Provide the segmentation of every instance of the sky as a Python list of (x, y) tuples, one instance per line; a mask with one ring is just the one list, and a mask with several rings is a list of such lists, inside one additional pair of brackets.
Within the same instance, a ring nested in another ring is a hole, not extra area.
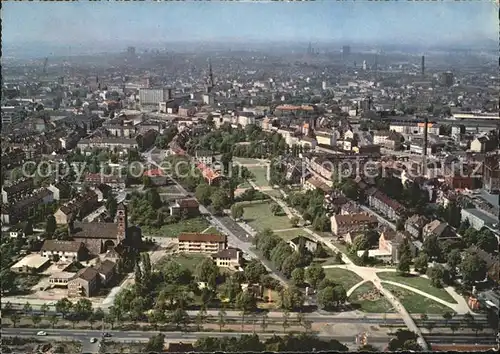
[(312, 41), (353, 42), (395, 44), (418, 44), (469, 43), (491, 39), (498, 42), (498, 8), (494, 1), (487, 0), (458, 2), (452, 1), (422, 2), (395, 1), (383, 2), (352, 1), (340, 2), (329, 0), (310, 2), (271, 2), (246, 0), (237, 2), (195, 1), (173, 2), (29, 2), (2, 2), (2, 40), (3, 44), (44, 43), (58, 45), (86, 46), (99, 43), (112, 43), (125, 46), (129, 43), (161, 43), (177, 41)]

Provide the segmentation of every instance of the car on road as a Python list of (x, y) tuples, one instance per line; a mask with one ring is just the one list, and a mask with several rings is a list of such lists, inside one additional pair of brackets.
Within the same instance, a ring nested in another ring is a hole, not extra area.
[(103, 337), (112, 337), (112, 335), (110, 333), (106, 332), (104, 334), (103, 332)]
[(45, 336), (48, 334), (44, 331), (39, 331), (38, 333), (37, 331), (37, 336)]
[(93, 337), (90, 339), (90, 343), (96, 343), (97, 342), (97, 338)]

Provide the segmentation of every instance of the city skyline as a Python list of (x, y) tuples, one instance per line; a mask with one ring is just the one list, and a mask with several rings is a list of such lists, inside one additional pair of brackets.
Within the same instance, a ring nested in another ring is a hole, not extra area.
[(180, 41), (231, 42), (260, 41), (314, 41), (359, 42), (379, 44), (432, 45), (442, 44), (447, 45), (495, 41), (498, 37), (498, 6), (491, 1), (462, 3), (452, 2), (411, 3), (394, 2), (384, 3), (319, 1), (302, 3), (254, 3), (250, 2), (236, 3), (212, 2), (154, 3), (98, 3), (94, 2), (50, 3), (4, 3), (2, 11), (3, 30), (2, 43), (8, 45), (20, 45), (24, 43), (50, 44), (57, 46), (88, 47), (89, 45), (122, 47), (128, 44), (148, 44)]

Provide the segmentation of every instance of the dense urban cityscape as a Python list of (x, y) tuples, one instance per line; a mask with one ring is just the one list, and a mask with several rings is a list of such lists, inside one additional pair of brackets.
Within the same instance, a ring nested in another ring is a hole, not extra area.
[[(1, 136), (1, 308), (3, 353), (96, 353), (256, 351), (498, 351), (500, 168), (500, 140), (498, 50), (437, 47), (424, 49), (343, 41), (329, 42), (310, 40), (278, 45), (212, 43), (157, 45), (125, 45), (118, 51), (86, 53), (25, 55), (4, 49), (2, 61)], [(7, 6), (2, 17), (7, 22), (12, 14)]]

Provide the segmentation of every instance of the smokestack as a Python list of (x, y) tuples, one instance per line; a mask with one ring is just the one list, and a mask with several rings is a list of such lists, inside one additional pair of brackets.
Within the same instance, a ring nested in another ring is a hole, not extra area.
[(425, 74), (425, 56), (422, 56), (421, 59), (421, 75), (424, 76)]
[(424, 125), (424, 139), (423, 154), (422, 165), (423, 163), (422, 170), (424, 176), (426, 175), (427, 161), (427, 156), (428, 136), (428, 118), (429, 117), (425, 116)]

